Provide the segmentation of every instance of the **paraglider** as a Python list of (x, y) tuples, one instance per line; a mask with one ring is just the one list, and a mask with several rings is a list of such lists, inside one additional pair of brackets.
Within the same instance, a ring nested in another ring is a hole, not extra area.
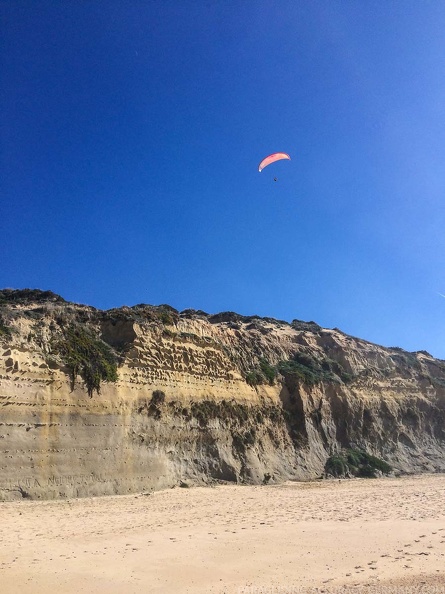
[(290, 156), (288, 154), (279, 152), (280, 153), (275, 153), (270, 155), (266, 157), (260, 162), (258, 170), (260, 172), (266, 167), (272, 163), (273, 163), (279, 160), (286, 159), (290, 160)]

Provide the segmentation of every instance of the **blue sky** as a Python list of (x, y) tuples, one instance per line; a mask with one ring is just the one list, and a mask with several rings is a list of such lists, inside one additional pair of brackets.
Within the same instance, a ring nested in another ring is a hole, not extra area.
[[(278, 318), (312, 320), (380, 344), (414, 350), (425, 349), (445, 359), (445, 281), (445, 4), (441, 1), (279, 1), (60, 0), (35, 2), (10, 0), (0, 2), (1, 26), (0, 57), (0, 229), (2, 244), (0, 287), (51, 289), (69, 300), (107, 308), (144, 302), (213, 312), (229, 310)], [(258, 173), (258, 161), (276, 150), (289, 153), (293, 160), (279, 162)]]

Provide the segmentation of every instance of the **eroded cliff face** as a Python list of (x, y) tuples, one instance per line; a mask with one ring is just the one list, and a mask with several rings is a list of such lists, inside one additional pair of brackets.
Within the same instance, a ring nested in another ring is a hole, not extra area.
[[(166, 306), (138, 306), (106, 311), (68, 303), (51, 293), (4, 291), (0, 293), (0, 499), (69, 497), (125, 493), (219, 480), (255, 483), (320, 477), (328, 456), (344, 447), (359, 447), (388, 461), (396, 470), (404, 472), (445, 471), (445, 363), (424, 352), (408, 353), (400, 349), (384, 348), (311, 323), (281, 321), (226, 313), (213, 316), (190, 309), (180, 313)], [(89, 395), (80, 376), (70, 379), (70, 368), (57, 346), (70, 328), (83, 327), (111, 348), (118, 362), (116, 382), (102, 382), (100, 392)]]

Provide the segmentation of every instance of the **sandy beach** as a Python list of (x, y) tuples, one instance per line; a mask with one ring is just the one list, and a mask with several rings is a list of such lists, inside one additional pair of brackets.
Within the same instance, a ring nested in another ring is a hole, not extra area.
[(261, 487), (225, 485), (213, 487), (179, 488), (147, 494), (74, 500), (5, 502), (0, 504), (0, 584), (3, 593), (83, 592), (92, 593), (204, 593), (287, 594), (301, 592), (445, 592), (445, 475), (433, 475), (386, 479), (289, 483)]

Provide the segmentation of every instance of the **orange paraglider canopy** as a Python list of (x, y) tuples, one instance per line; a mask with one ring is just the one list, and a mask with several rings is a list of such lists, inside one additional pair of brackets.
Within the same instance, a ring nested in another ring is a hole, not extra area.
[(259, 172), (261, 172), (265, 167), (274, 162), (282, 159), (286, 159), (290, 160), (290, 156), (288, 154), (279, 152), (270, 155), (263, 159), (259, 165)]

